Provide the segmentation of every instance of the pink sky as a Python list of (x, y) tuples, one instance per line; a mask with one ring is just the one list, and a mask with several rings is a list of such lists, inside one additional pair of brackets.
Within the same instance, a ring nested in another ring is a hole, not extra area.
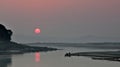
[(4, 24), (13, 29), (15, 35), (20, 34), (20, 35), (24, 34), (25, 35), (33, 36), (35, 35), (33, 31), (35, 29), (33, 28), (40, 27), (42, 30), (42, 32), (40, 36), (44, 36), (57, 37), (59, 41), (59, 37), (69, 37), (74, 38), (79, 36), (90, 35), (102, 36), (113, 37), (120, 37), (119, 35), (120, 33), (119, 28), (120, 30), (120, 7), (119, 9), (120, 4), (120, 0), (0, 0), (0, 22)]

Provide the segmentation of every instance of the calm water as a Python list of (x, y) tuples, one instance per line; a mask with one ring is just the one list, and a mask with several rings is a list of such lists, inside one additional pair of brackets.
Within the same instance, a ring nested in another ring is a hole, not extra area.
[(66, 50), (63, 50), (48, 52), (44, 52), (28, 53), (20, 55), (4, 56), (0, 56), (0, 67), (120, 67), (120, 62), (107, 61), (103, 60), (93, 60), (89, 58), (85, 57), (64, 57), (64, 55), (65, 53), (70, 51), (71, 52), (78, 52), (93, 51), (100, 51), (100, 48), (99, 50), (95, 49), (97, 50), (88, 49), (80, 48), (64, 47), (60, 47), (58, 48), (62, 48)]

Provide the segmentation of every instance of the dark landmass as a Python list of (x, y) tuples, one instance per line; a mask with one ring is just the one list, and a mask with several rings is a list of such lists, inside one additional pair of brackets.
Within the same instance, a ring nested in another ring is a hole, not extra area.
[(20, 44), (13, 42), (0, 42), (0, 54), (16, 54), (30, 52), (34, 52), (45, 51), (43, 52), (50, 51), (54, 51), (59, 49), (54, 48), (42, 47), (28, 46), (29, 45)]
[(83, 56), (88, 57), (94, 60), (102, 60), (115, 61), (120, 61), (120, 51), (103, 51), (99, 52), (85, 52), (71, 53), (67, 53), (66, 52), (65, 57), (78, 56)]

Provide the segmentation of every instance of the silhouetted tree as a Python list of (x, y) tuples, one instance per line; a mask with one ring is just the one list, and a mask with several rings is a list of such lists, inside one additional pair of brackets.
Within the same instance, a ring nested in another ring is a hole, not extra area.
[(12, 32), (11, 30), (7, 30), (4, 25), (0, 24), (0, 41), (10, 41), (11, 40)]

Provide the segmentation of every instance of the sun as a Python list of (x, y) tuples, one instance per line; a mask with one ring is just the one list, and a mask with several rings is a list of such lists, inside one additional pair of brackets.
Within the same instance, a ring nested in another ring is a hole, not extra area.
[(37, 28), (34, 30), (35, 34), (40, 34), (41, 32), (40, 28)]

